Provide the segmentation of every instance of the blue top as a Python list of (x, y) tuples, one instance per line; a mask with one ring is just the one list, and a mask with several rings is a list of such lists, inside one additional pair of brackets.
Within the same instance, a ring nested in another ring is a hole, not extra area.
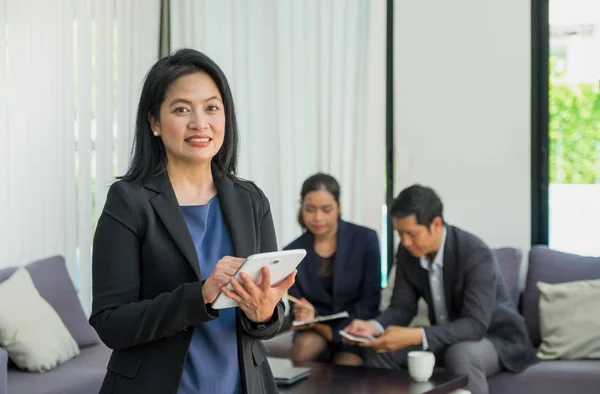
[[(237, 394), (241, 391), (240, 386), (241, 382), (238, 357), (235, 308), (220, 309), (218, 318), (196, 327), (189, 350), (179, 388), (178, 394), (195, 394), (199, 393), (222, 394)], [(206, 280), (213, 271), (219, 259), (226, 255), (233, 255), (233, 248), (228, 227), (224, 219), (219, 202), (218, 197), (213, 197), (207, 205), (187, 206), (180, 207), (195, 245), (200, 266), (201, 280)]]

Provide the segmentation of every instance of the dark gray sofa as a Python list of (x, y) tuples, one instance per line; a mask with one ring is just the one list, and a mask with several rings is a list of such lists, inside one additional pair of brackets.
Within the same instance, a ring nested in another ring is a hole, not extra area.
[[(100, 341), (94, 330), (90, 327), (66, 268), (65, 260), (60, 256), (55, 256), (50, 258), (34, 262), (26, 266), (39, 293), (55, 310), (77, 343), (80, 349), (80, 355), (72, 359), (52, 370), (44, 373), (37, 373), (22, 371), (9, 361), (6, 351), (0, 347), (0, 394), (89, 394), (98, 393), (105, 374), (111, 351)], [(17, 268), (8, 268), (0, 270), (0, 283), (12, 275)]]
[[(600, 393), (600, 360), (554, 360), (550, 361), (542, 361), (521, 373), (502, 373), (489, 379), (491, 394), (527, 394), (536, 393), (551, 394), (574, 393)], [(594, 279), (600, 279), (600, 257), (587, 257), (556, 251), (543, 246), (534, 246), (529, 253), (529, 263), (527, 271), (525, 287), (521, 296), (519, 309), (525, 320), (532, 340), (536, 347), (540, 345), (539, 312), (538, 308), (540, 294), (536, 282), (557, 283)], [(501, 267), (507, 263), (499, 260)], [(594, 314), (598, 311), (589, 311)]]
[[(536, 285), (538, 281), (549, 283), (559, 283), (589, 279), (600, 279), (600, 258), (586, 257), (555, 251), (543, 246), (534, 246), (529, 253), (529, 262), (524, 290), (520, 295), (519, 278), (522, 256), (519, 250), (511, 248), (502, 248), (494, 250), (504, 277), (515, 302), (519, 302), (519, 309), (525, 320), (533, 342), (537, 347), (540, 343), (539, 320), (538, 313), (539, 291)], [(521, 373), (504, 372), (489, 379), (490, 390), (491, 394), (532, 394), (536, 393), (547, 394), (582, 393), (589, 394), (600, 393), (600, 360), (555, 360), (540, 362)], [(270, 340), (265, 342), (271, 357), (288, 357), (292, 342), (293, 333), (288, 331)]]
[(14, 367), (8, 368), (8, 394), (95, 394), (99, 392), (102, 381), (106, 372), (106, 368), (111, 351), (104, 344), (99, 344), (80, 349), (80, 355), (53, 370), (43, 373), (34, 373), (22, 371)]

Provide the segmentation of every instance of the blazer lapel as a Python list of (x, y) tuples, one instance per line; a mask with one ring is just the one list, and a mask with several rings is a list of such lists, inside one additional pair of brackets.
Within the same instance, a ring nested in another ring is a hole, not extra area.
[(221, 174), (217, 169), (213, 167), (213, 176), (217, 189), (219, 201), (221, 205), (223, 214), (229, 228), (234, 250), (235, 256), (245, 258), (257, 251), (257, 236), (255, 224), (257, 222), (253, 212), (252, 201), (248, 192), (244, 189), (237, 186), (229, 176)]
[(452, 305), (453, 305), (452, 288), (455, 280), (456, 266), (456, 259), (454, 253), (453, 254), (455, 239), (450, 226), (446, 226), (446, 239), (443, 253), (443, 276), (444, 294), (448, 316), (451, 320), (454, 316)]
[(181, 251), (190, 265), (197, 278), (200, 279), (199, 264), (197, 253), (194, 244), (168, 176), (167, 172), (165, 171), (145, 184), (145, 187), (158, 193), (151, 198), (150, 202), (160, 219), (178, 247)]
[[(350, 244), (351, 240), (349, 238), (349, 231), (347, 223), (339, 219), (338, 224), (335, 258), (334, 265), (333, 294), (335, 295), (337, 291), (336, 290), (341, 287), (337, 284), (341, 284), (345, 275), (352, 275), (352, 273), (347, 272), (346, 267), (348, 264)], [(361, 273), (353, 273), (358, 275)]]
[[(403, 252), (407, 259), (406, 263), (409, 270), (413, 272), (412, 281), (416, 281), (416, 285), (418, 288), (419, 293), (418, 296), (422, 297), (425, 301), (429, 307), (430, 319), (433, 319), (433, 309), (432, 298), (429, 280), (429, 272), (422, 267), (420, 262), (420, 258), (412, 256), (408, 251), (404, 250)], [(399, 258), (396, 259), (399, 261)], [(435, 320), (431, 320), (432, 322)]]

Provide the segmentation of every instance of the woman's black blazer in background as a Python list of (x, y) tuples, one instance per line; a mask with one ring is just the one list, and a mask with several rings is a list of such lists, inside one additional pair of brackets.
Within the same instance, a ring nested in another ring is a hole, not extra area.
[[(176, 394), (193, 332), (195, 327), (218, 317), (218, 311), (206, 306), (203, 299), (197, 253), (167, 173), (163, 172), (142, 185), (117, 180), (110, 188), (103, 212), (99, 218), (93, 245), (93, 303), (90, 321), (104, 343), (113, 350), (100, 394), (124, 394), (143, 393)], [(276, 251), (277, 243), (269, 203), (262, 191), (252, 183), (221, 174), (212, 169), (220, 203), (231, 234), (235, 256), (246, 257), (254, 253)], [(284, 307), (281, 301), (277, 306), (271, 321), (264, 327), (252, 325), (241, 311), (237, 310), (237, 331), (239, 362), (243, 388), (246, 393), (278, 393), (266, 357), (266, 350), (260, 339), (267, 339), (276, 335), (283, 322)]]
[(283, 249), (307, 249), (307, 255), (299, 266), (295, 284), (290, 288), (289, 293), (298, 298), (304, 297), (312, 303), (319, 315), (326, 315), (346, 311), (350, 313), (350, 318), (331, 322), (333, 330), (333, 341), (337, 343), (342, 342), (338, 330), (343, 329), (353, 319), (362, 319), (367, 320), (378, 316), (381, 294), (381, 264), (380, 251), (377, 233), (372, 229), (344, 221), (338, 220), (337, 242), (334, 260), (333, 289), (333, 295), (328, 294), (323, 287), (318, 275), (318, 268), (317, 255), (314, 248), (314, 235), (307, 231)]

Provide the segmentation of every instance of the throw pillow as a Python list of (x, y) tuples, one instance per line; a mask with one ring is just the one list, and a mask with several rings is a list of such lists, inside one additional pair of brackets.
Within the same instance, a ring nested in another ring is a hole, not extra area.
[(80, 348), (83, 348), (101, 343), (95, 331), (90, 325), (78, 297), (74, 286), (69, 276), (64, 257), (60, 256), (54, 256), (48, 258), (36, 261), (27, 265), (26, 267), (34, 283), (40, 294), (52, 307), (57, 313), (77, 343)]
[(43, 372), (48, 371), (78, 355), (79, 351), (77, 344), (54, 309), (50, 305), (39, 293), (34, 284), (28, 271), (24, 268), (18, 268), (12, 276), (0, 284), (0, 346), (6, 350), (11, 360), (19, 367), (28, 371), (37, 372)]
[(545, 360), (558, 359), (574, 360), (579, 359), (600, 359), (600, 314), (596, 313), (600, 296), (600, 280), (585, 280), (555, 284), (550, 284), (538, 281), (537, 286), (540, 291), (539, 312), (541, 342), (538, 352), (538, 357)]

